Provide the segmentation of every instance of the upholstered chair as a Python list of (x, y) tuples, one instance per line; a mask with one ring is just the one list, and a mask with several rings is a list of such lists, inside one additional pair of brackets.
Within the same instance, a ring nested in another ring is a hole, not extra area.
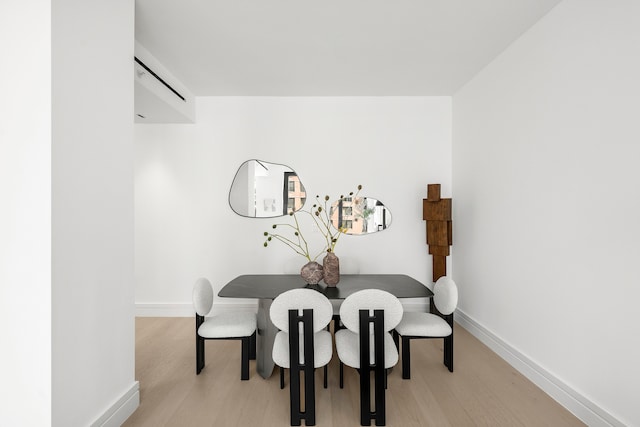
[[(324, 329), (332, 317), (332, 307), (330, 302), (323, 294), (311, 289), (300, 288), (287, 291), (281, 294), (273, 300), (270, 309), (270, 318), (274, 325), (280, 330), (275, 336), (272, 355), (274, 363), (280, 367), (281, 388), (285, 387), (283, 369), (290, 369), (290, 393), (291, 425), (301, 425), (301, 420), (305, 420), (306, 425), (315, 425), (315, 387), (314, 374), (315, 368), (324, 367), (324, 387), (327, 388), (327, 376), (326, 365), (331, 361), (333, 349), (331, 333)], [(304, 393), (305, 411), (301, 410), (300, 372), (304, 373)]]
[(444, 365), (453, 373), (453, 313), (457, 307), (458, 297), (458, 290), (454, 281), (445, 275), (437, 280), (434, 286), (434, 305), (440, 314), (416, 312), (405, 312), (401, 322), (395, 327), (395, 333), (401, 338), (402, 358), (402, 376), (405, 380), (410, 378), (411, 361), (410, 348), (410, 339), (444, 338)]
[[(375, 420), (376, 425), (386, 425), (386, 410), (385, 395), (387, 370), (398, 363), (398, 350), (389, 331), (393, 330), (402, 318), (403, 308), (398, 298), (385, 291), (373, 289), (367, 289), (356, 292), (345, 299), (340, 308), (340, 318), (344, 328), (335, 333), (336, 348), (340, 362), (340, 388), (344, 386), (343, 364), (358, 369), (360, 380), (360, 415), (361, 425), (371, 425), (371, 420)], [(373, 369), (374, 373), (375, 411), (372, 411), (370, 373)]]
[(257, 322), (255, 313), (245, 312), (232, 312), (219, 314), (207, 317), (213, 307), (214, 295), (213, 289), (209, 280), (205, 278), (199, 278), (193, 288), (193, 302), (195, 311), (196, 327), (196, 373), (200, 374), (205, 365), (205, 340), (240, 340), (242, 344), (241, 357), (241, 380), (249, 380), (249, 359), (256, 359), (256, 330)]

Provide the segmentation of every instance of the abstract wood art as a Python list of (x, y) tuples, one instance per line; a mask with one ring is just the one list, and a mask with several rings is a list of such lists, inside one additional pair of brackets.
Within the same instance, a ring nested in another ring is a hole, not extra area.
[[(452, 202), (451, 198), (441, 198), (440, 188), (440, 184), (428, 184), (427, 189), (427, 198), (423, 200), (423, 218), (426, 222), (426, 242), (429, 247), (429, 252), (432, 256), (433, 267), (432, 272), (432, 279), (434, 283), (441, 277), (446, 275), (446, 258), (450, 253), (450, 247), (452, 244)], [(432, 299), (431, 299), (430, 310), (433, 314), (437, 312)]]

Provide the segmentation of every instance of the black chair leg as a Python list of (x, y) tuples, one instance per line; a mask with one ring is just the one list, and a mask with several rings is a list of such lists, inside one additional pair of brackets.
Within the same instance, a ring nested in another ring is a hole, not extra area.
[[(294, 369), (290, 369), (290, 413), (292, 426), (299, 426), (304, 418), (306, 426), (311, 426), (315, 425), (315, 396), (314, 369), (306, 367), (298, 367)], [(305, 385), (304, 387), (305, 403), (305, 410), (301, 412), (301, 400), (300, 377), (300, 372), (303, 372)]]
[(196, 374), (198, 375), (204, 367), (205, 353), (205, 346), (204, 348), (205, 341), (203, 338), (196, 334)]
[(250, 360), (256, 360), (257, 353), (256, 352), (256, 348), (257, 344), (256, 333), (258, 332), (254, 332), (251, 336), (250, 338), (249, 347), (250, 350), (249, 357)]
[(402, 379), (410, 379), (411, 374), (410, 371), (410, 339), (403, 336), (401, 340), (402, 342)]
[(290, 392), (290, 424), (293, 426), (297, 426), (301, 425), (302, 415), (300, 408), (301, 407), (300, 388), (300, 370), (290, 366), (290, 380), (289, 384)]
[(204, 338), (200, 336), (198, 332), (200, 327), (205, 321), (205, 317), (200, 315), (196, 313), (195, 318), (196, 346), (196, 374), (198, 375), (204, 367), (205, 363), (205, 355)]
[(373, 418), (377, 427), (386, 425), (386, 397), (385, 393), (386, 385), (386, 369), (378, 367), (374, 369), (374, 375), (375, 381), (374, 386), (375, 412), (371, 411), (371, 388), (370, 369), (359, 369), (360, 379), (360, 398), (361, 426), (370, 426)]
[(313, 366), (305, 366), (304, 372), (305, 382), (305, 409), (304, 413), (305, 425), (310, 426), (315, 426), (315, 375)]
[(279, 367), (280, 375), (280, 388), (283, 389), (284, 389), (285, 382), (284, 373), (284, 369), (285, 368)]
[(249, 380), (249, 367), (250, 337), (244, 337), (240, 339), (242, 343), (241, 360), (241, 380)]
[(341, 360), (339, 364), (339, 385), (341, 389), (344, 388), (344, 365)]
[(384, 426), (386, 422), (386, 391), (387, 386), (386, 369), (379, 367), (375, 367), (375, 407), (376, 408), (374, 416), (376, 426)]
[(392, 334), (393, 340), (397, 350), (399, 351), (400, 350), (399, 343), (399, 336), (398, 332), (394, 329), (392, 332)]
[(371, 412), (370, 398), (370, 373), (368, 369), (361, 367), (360, 372), (360, 402), (361, 426), (371, 426)]
[(453, 372), (453, 333), (449, 336), (444, 338), (444, 365), (448, 368), (450, 372)]
[(328, 387), (328, 369), (327, 365), (324, 365), (323, 371), (324, 377), (323, 385), (326, 390)]

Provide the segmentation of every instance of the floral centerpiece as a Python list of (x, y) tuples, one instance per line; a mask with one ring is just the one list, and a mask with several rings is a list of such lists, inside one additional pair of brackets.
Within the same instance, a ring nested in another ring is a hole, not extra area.
[[(315, 202), (310, 210), (301, 209), (290, 213), (293, 223), (272, 224), (272, 228), (279, 231), (263, 233), (266, 238), (264, 244), (265, 248), (275, 239), (285, 244), (308, 261), (301, 270), (301, 274), (308, 284), (316, 284), (324, 278), (326, 285), (335, 286), (339, 280), (339, 261), (335, 254), (335, 248), (340, 237), (347, 230), (343, 227), (332, 227), (331, 214), (331, 208), (328, 204), (330, 198), (327, 194), (322, 201), (318, 195)], [(324, 238), (324, 244), (321, 251), (312, 257), (309, 248), (309, 244), (302, 232), (298, 215), (309, 215)], [(319, 265), (316, 261), (323, 253), (326, 254), (323, 261), (324, 267)], [(356, 196), (363, 187), (358, 184)], [(339, 200), (344, 199), (345, 195), (341, 195)], [(349, 196), (355, 196), (352, 191)]]

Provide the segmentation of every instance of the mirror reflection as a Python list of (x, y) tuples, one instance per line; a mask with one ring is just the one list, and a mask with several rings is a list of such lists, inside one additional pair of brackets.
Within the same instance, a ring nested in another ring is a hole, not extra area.
[(352, 197), (344, 197), (332, 204), (330, 214), (332, 225), (337, 229), (343, 228), (345, 234), (358, 235), (374, 233), (386, 229), (391, 223), (391, 214), (388, 208), (385, 207), (383, 203), (376, 199), (362, 196), (356, 196)]
[(239, 215), (249, 217), (265, 218), (283, 216), (302, 208), (306, 200), (306, 192), (295, 171), (287, 166), (253, 159), (245, 162), (240, 166), (233, 180), (229, 195), (229, 204), (233, 211)]

